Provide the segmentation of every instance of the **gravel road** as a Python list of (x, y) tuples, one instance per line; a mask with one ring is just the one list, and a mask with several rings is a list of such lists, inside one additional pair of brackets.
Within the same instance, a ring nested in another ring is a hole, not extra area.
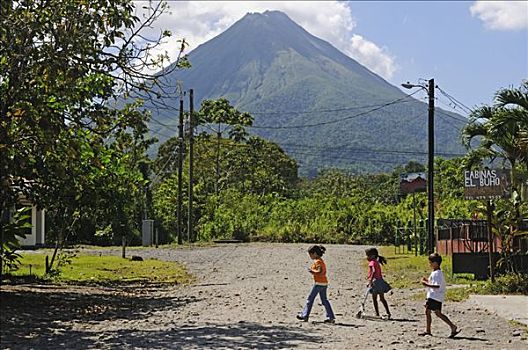
[[(413, 300), (409, 297), (417, 290), (396, 290), (387, 297), (394, 319), (387, 321), (372, 317), (373, 309), (369, 299), (366, 305), (366, 319), (355, 319), (364, 291), (366, 271), (360, 262), (364, 259), (364, 246), (327, 245), (327, 253), (324, 257), (329, 271), (329, 298), (337, 317), (335, 325), (324, 324), (324, 308), (316, 301), (309, 323), (297, 321), (295, 316), (302, 308), (312, 284), (312, 276), (305, 270), (311, 262), (306, 251), (310, 244), (229, 244), (198, 248), (169, 249), (165, 248), (133, 251), (133, 254), (184, 263), (197, 278), (193, 285), (164, 287), (140, 286), (126, 288), (58, 286), (37, 286), (31, 285), (2, 287), (1, 349), (296, 349), (528, 349), (526, 333), (519, 327), (468, 302), (446, 303), (444, 311), (463, 331), (454, 339), (448, 339), (449, 328), (437, 318), (433, 318), (433, 337), (416, 336), (424, 327), (423, 302)], [(96, 251), (102, 254), (121, 254), (119, 249)]]

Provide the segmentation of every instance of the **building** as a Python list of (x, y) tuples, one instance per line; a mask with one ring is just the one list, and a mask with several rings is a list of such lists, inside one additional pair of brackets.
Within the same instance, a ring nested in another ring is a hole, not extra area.
[(45, 210), (40, 210), (28, 200), (22, 197), (19, 201), (18, 208), (23, 207), (31, 207), (30, 217), (28, 221), (30, 220), (31, 226), (28, 230), (24, 239), (19, 239), (19, 242), (22, 247), (33, 247), (40, 246), (45, 244)]

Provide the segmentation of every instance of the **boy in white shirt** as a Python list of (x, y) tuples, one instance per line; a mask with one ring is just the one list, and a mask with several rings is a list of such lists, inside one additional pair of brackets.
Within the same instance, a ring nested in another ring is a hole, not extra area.
[(431, 335), (431, 322), (432, 324), (431, 311), (432, 311), (442, 320), (450, 326), (451, 330), (449, 338), (455, 337), (460, 331), (449, 319), (448, 317), (442, 314), (441, 310), (445, 295), (446, 285), (444, 277), (440, 267), (442, 260), (441, 256), (436, 253), (429, 255), (429, 262), (430, 266), (433, 270), (428, 279), (424, 277), (422, 278), (421, 283), (427, 288), (427, 300), (425, 304), (426, 312), (426, 331), (418, 334), (421, 336)]

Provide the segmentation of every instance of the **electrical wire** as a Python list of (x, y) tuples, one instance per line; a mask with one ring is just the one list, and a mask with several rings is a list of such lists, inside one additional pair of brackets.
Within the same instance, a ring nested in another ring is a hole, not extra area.
[(375, 108), (350, 116), (329, 121), (317, 123), (300, 125), (288, 126), (278, 126), (274, 127), (270, 126), (251, 126), (247, 128), (262, 129), (272, 129), (276, 130), (283, 129), (296, 129), (303, 128), (312, 127), (331, 124), (355, 118), (361, 116), (366, 115), (391, 105), (397, 104), (419, 92), (421, 90), (417, 90), (411, 94), (409, 94), (402, 98), (380, 105)]
[(156, 134), (160, 136), (162, 136), (166, 138), (167, 139), (169, 139), (173, 137), (174, 136), (169, 136), (159, 132), (160, 131), (152, 130), (154, 129), (149, 129), (149, 132)]
[[(373, 161), (369, 159), (361, 159), (355, 158), (339, 155), (325, 155), (325, 158), (330, 158), (336, 160), (349, 160), (359, 162), (367, 162), (371, 163)], [(309, 153), (297, 151), (293, 151), (292, 152), (288, 152), (286, 153), (290, 153), (302, 155), (316, 156), (320, 156), (320, 154)], [(401, 164), (401, 161), (395, 160), (390, 161), (384, 160), (376, 160), (377, 163), (396, 164)]]
[(435, 113), (437, 113), (444, 116), (454, 120), (460, 123), (464, 124), (468, 124), (470, 121), (467, 119), (465, 120), (455, 117), (440, 110), (436, 110), (435, 108)]
[(453, 110), (453, 114), (454, 113), (460, 114), (460, 112), (467, 114), (465, 111), (461, 111), (457, 110), (457, 106), (452, 103), (451, 102), (447, 103), (441, 100), (440, 98), (436, 97), (435, 96), (435, 101)]
[[(285, 114), (289, 115), (294, 114), (298, 115), (301, 114), (327, 113), (328, 112), (339, 112), (353, 110), (369, 108), (378, 107), (385, 104), (375, 104), (373, 105), (357, 106), (337, 108), (333, 109), (325, 109), (305, 111), (285, 111), (263, 112), (252, 112), (249, 114), (257, 114), (266, 115), (281, 114), (281, 115)], [(414, 94), (407, 95), (407, 97), (414, 95)], [(402, 103), (411, 102), (409, 101), (405, 101)]]
[(466, 112), (467, 114), (471, 114), (472, 113), (472, 109), (468, 107), (464, 104), (446, 92), (440, 88), (441, 87), (436, 86), (437, 89), (454, 104), (458, 106)]

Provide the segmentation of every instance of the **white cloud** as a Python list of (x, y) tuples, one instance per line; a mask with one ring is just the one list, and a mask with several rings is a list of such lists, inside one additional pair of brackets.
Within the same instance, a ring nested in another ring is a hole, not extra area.
[[(349, 7), (344, 1), (282, 1), (216, 1), (206, 2), (191, 1), (187, 2), (179, 1), (169, 1), (170, 11), (162, 16), (156, 23), (156, 27), (170, 30), (173, 34), (172, 38), (163, 47), (171, 57), (175, 57), (178, 50), (178, 44), (176, 40), (183, 38), (190, 44), (189, 51), (221, 33), (249, 12), (263, 12), (267, 10), (278, 10), (286, 13), (290, 18), (315, 36), (327, 41), (371, 70), (386, 78), (391, 78), (396, 68), (395, 60), (385, 48), (381, 49), (377, 45), (358, 35), (353, 33), (356, 24)], [(141, 7), (144, 2), (136, 1), (136, 7)]]
[(475, 1), (470, 8), (471, 15), (477, 17), (485, 23), (486, 27), (496, 30), (520, 30), (528, 28), (528, 1)]
[(394, 58), (388, 53), (386, 49), (378, 47), (375, 43), (365, 40), (361, 35), (354, 34), (350, 40), (350, 45), (344, 52), (348, 54), (362, 64), (370, 68), (371, 70), (384, 77), (392, 77), (397, 68), (394, 62)]

